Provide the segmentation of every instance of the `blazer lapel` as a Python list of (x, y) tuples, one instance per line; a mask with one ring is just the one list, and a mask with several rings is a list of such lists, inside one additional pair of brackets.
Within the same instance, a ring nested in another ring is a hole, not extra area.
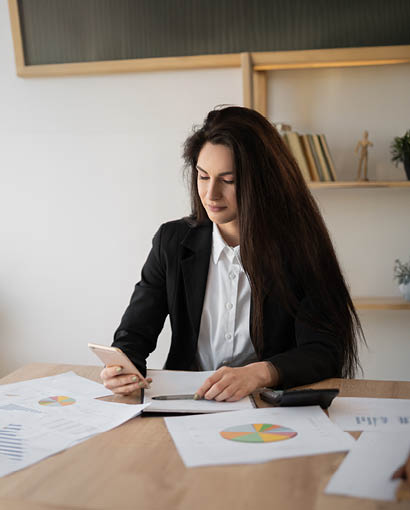
[(200, 324), (208, 274), (212, 243), (212, 223), (191, 228), (181, 244), (182, 248), (181, 266), (186, 296), (187, 308), (192, 327), (197, 339), (199, 334)]

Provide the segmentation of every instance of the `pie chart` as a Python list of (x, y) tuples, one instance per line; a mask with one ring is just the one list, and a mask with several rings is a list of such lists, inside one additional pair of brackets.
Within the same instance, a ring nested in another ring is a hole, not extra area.
[(264, 423), (262, 424), (246, 424), (227, 428), (219, 433), (225, 439), (233, 441), (251, 443), (267, 443), (281, 441), (290, 439), (296, 436), (297, 432), (290, 428), (281, 425)]
[(65, 396), (52, 396), (40, 400), (38, 403), (41, 405), (48, 406), (66, 406), (74, 404), (76, 402), (73, 398)]

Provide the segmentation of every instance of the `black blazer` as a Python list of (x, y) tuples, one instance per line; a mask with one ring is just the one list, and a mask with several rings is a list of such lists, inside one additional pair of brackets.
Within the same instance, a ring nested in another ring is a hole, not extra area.
[[(185, 218), (163, 224), (153, 238), (153, 245), (142, 271), (141, 280), (136, 286), (129, 305), (114, 336), (113, 346), (121, 348), (142, 372), (146, 374), (146, 358), (155, 348), (166, 317), (169, 313), (172, 332), (171, 344), (165, 367), (169, 369), (191, 370), (195, 365), (198, 338), (212, 245), (212, 223), (193, 227)], [(264, 302), (264, 347), (261, 359), (272, 362), (280, 374), (280, 386), (286, 388), (310, 383), (330, 377), (340, 377), (343, 362), (338, 342), (330, 335), (314, 330), (298, 318), (290, 315), (273, 296), (269, 295)], [(299, 312), (306, 308), (310, 311), (321, 304), (313, 304), (305, 296), (300, 303)]]

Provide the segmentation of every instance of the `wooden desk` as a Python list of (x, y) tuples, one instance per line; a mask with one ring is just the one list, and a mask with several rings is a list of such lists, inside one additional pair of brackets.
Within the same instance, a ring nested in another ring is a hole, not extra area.
[[(0, 479), (0, 509), (15, 510), (87, 509), (142, 510), (160, 509), (213, 510), (271, 509), (290, 510), (363, 510), (402, 509), (410, 507), (409, 501), (389, 503), (323, 494), (326, 484), (346, 454), (336, 453), (277, 460), (262, 464), (185, 468), (161, 417), (137, 417), (116, 429), (99, 435), (87, 441), (20, 471)], [(332, 379), (311, 386), (314, 387), (339, 387), (342, 396), (410, 398), (410, 382), (373, 381)], [(0, 383), (9, 383), (74, 370), (77, 374), (99, 381), (99, 367), (41, 364), (30, 364), (1, 379)], [(130, 402), (131, 398), (110, 397), (115, 400)]]

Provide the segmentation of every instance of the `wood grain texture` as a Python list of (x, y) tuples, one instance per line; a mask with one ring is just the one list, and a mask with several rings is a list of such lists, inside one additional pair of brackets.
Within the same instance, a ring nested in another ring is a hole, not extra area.
[(263, 71), (253, 71), (253, 101), (254, 109), (260, 113), (265, 116), (267, 115), (267, 73)]
[[(262, 508), (279, 508), (283, 510), (325, 510), (350, 509), (371, 510), (405, 508), (399, 503), (387, 503), (324, 495), (323, 489), (343, 458), (343, 453), (329, 454), (278, 460), (260, 464), (185, 468), (167, 431), (163, 418), (142, 416), (131, 420), (117, 428), (94, 437), (85, 442), (21, 471), (0, 479), (0, 508), (37, 510), (62, 509), (130, 509), (157, 510), (161, 509), (202, 510), (232, 508), (236, 510)], [(309, 386), (314, 388), (327, 387), (339, 387), (343, 396), (364, 396), (410, 398), (410, 382), (329, 379)], [(78, 374), (98, 381), (100, 367), (35, 363), (22, 367), (0, 381), (7, 383), (74, 370)], [(120, 397), (121, 401), (131, 401)]]
[(23, 70), (25, 62), (24, 61), (24, 55), (20, 22), (17, 0), (8, 0), (9, 12), (13, 42), (14, 51), (15, 57), (16, 70), (18, 75)]
[(90, 75), (123, 73), (142, 72), (147, 72), (171, 70), (182, 70), (199, 69), (240, 67), (240, 54), (224, 54), (222, 55), (208, 55), (177, 57), (151, 58), (113, 61), (105, 61), (59, 64), (35, 65), (24, 65), (19, 68), (17, 74), (21, 77), (36, 77), (45, 76), (52, 77), (76, 75)]
[(313, 189), (330, 188), (328, 189), (349, 188), (395, 188), (410, 187), (410, 181), (369, 181), (365, 182), (353, 181), (333, 181), (331, 182), (310, 182), (309, 187)]
[(320, 49), (314, 50), (287, 51), (269, 52), (256, 52), (252, 53), (252, 57), (254, 65), (254, 69), (258, 71), (309, 68), (342, 67), (346, 67), (395, 64), (406, 63), (410, 62), (410, 45), (399, 45), (395, 46), (381, 46), (349, 48)]
[(241, 54), (242, 81), (243, 85), (243, 106), (249, 108), (253, 108), (253, 79), (252, 62), (252, 58), (250, 53), (245, 52)]
[(410, 310), (410, 303), (403, 298), (397, 297), (358, 297), (353, 300), (356, 309), (361, 310), (381, 310), (385, 309), (394, 310)]

